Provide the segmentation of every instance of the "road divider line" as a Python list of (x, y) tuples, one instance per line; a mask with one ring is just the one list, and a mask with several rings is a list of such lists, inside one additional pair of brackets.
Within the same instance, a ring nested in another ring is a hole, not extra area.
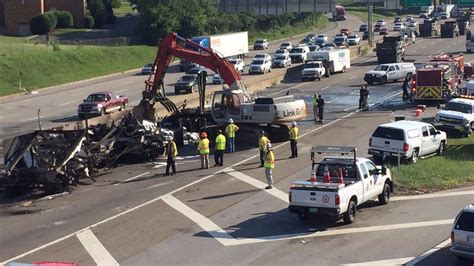
[(62, 106), (69, 105), (77, 102), (73, 101), (68, 101), (70, 102), (66, 102), (64, 103), (58, 104), (58, 106)]
[(358, 76), (353, 76), (348, 79), (351, 80), (357, 77)]
[(148, 174), (150, 174), (150, 172), (146, 172), (141, 174), (140, 174), (133, 177), (127, 179), (121, 182), (114, 184), (114, 186), (115, 186), (129, 182), (139, 178)]
[(120, 265), (113, 257), (110, 253), (102, 244), (92, 231), (90, 229), (82, 232), (76, 235), (76, 236), (82, 244), (85, 249), (96, 263), (98, 265), (108, 265), (106, 266)]
[(407, 266), (413, 266), (421, 261), (425, 259), (437, 251), (445, 247), (450, 244), (451, 239), (449, 238), (448, 238), (433, 248), (429, 250), (421, 255), (411, 260), (404, 265)]
[(167, 195), (162, 198), (164, 202), (186, 217), (190, 219), (222, 244), (222, 245), (226, 246), (230, 245), (230, 243), (235, 241), (235, 239), (219, 226), (203, 215), (197, 212), (183, 203), (172, 195)]
[(474, 195), (474, 191), (457, 191), (455, 192), (444, 192), (427, 194), (417, 195), (405, 196), (401, 196), (393, 197), (389, 200), (394, 201), (399, 201), (414, 200), (427, 199), (443, 197), (461, 196), (468, 195)]
[(226, 173), (242, 181), (259, 189), (261, 189), (271, 195), (285, 202), (285, 203), (289, 203), (288, 194), (280, 190), (275, 188), (271, 189), (266, 189), (264, 188), (268, 185), (267, 184), (256, 179), (241, 172), (237, 171), (234, 169), (226, 169), (225, 172)]
[(344, 264), (341, 265), (345, 266), (373, 266), (392, 265), (403, 265), (407, 262), (413, 259), (413, 257), (408, 257), (404, 258), (399, 258), (383, 260), (373, 261), (356, 263)]
[(325, 86), (327, 87), (323, 87), (320, 91), (323, 91), (330, 88), (332, 86)]

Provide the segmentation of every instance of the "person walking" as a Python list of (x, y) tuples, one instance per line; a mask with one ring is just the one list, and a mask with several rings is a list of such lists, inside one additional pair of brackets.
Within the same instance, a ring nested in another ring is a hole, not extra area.
[(229, 147), (229, 152), (231, 153), (235, 152), (236, 147), (235, 146), (235, 135), (237, 130), (238, 132), (239, 128), (239, 127), (235, 125), (233, 119), (231, 119), (233, 118), (229, 119), (229, 124), (226, 128), (225, 131), (228, 137)]
[(360, 92), (359, 105), (359, 109), (363, 109), (365, 110), (368, 106), (368, 102), (367, 100), (369, 95), (369, 91), (367, 85), (361, 85)]
[(176, 174), (175, 158), (178, 154), (178, 152), (176, 144), (173, 137), (169, 136), (168, 137), (168, 142), (165, 151), (167, 158), (167, 162), (166, 167), (165, 176), (169, 176), (170, 175), (169, 171), (171, 166), (172, 170), (172, 175)]
[(268, 187), (267, 185), (266, 189), (271, 189), (273, 188), (273, 184), (272, 169), (274, 168), (275, 158), (272, 148), (271, 142), (267, 144), (267, 149), (265, 153), (264, 166), (265, 170), (265, 174), (267, 181)]
[(218, 134), (215, 139), (215, 146), (214, 155), (215, 165), (213, 166), (223, 166), (223, 160), (226, 143), (226, 139), (224, 135), (223, 134), (222, 130), (218, 130)]
[(202, 132), (200, 138), (201, 136), (201, 139), (198, 144), (198, 151), (200, 155), (201, 163), (201, 169), (209, 169), (209, 152), (210, 154), (209, 145), (209, 139), (207, 138), (207, 134), (206, 132)]
[(260, 163), (261, 161), (260, 167), (262, 167), (264, 166), (265, 154), (267, 148), (267, 144), (271, 142), (270, 141), (267, 137), (266, 138), (265, 131), (262, 131), (259, 140), (259, 145), (260, 159)]
[(313, 114), (315, 122), (319, 121), (318, 120), (318, 115), (319, 117), (318, 110), (318, 95), (316, 92), (313, 96), (312, 100), (313, 110)]
[(292, 123), (292, 126), (289, 132), (290, 138), (290, 142), (291, 156), (288, 158), (297, 158), (298, 154), (297, 149), (297, 143), (299, 132), (299, 127), (298, 129), (297, 124), (294, 120)]
[(410, 73), (408, 73), (407, 76), (406, 76), (402, 86), (403, 93), (402, 97), (403, 101), (405, 101), (409, 99), (409, 89), (410, 83), (412, 80), (412, 74)]
[(324, 108), (325, 102), (321, 95), (318, 95), (318, 114), (319, 116), (318, 123), (323, 123), (324, 112)]

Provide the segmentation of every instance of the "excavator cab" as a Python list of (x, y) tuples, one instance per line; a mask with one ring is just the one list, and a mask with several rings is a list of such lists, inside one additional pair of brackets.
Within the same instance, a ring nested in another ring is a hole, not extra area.
[(245, 101), (244, 96), (244, 92), (240, 90), (235, 90), (223, 89), (225, 90), (215, 92), (212, 96), (212, 116), (216, 122), (225, 122), (231, 118), (235, 120), (239, 120), (241, 113), (241, 107), (243, 102)]

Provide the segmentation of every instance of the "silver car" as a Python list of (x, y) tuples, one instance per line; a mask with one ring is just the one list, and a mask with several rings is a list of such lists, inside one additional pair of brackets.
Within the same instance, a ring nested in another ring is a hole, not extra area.
[(462, 210), (458, 215), (455, 220), (451, 234), (451, 240), (452, 244), (451, 251), (461, 260), (465, 259), (469, 259), (474, 260), (474, 205), (472, 204)]

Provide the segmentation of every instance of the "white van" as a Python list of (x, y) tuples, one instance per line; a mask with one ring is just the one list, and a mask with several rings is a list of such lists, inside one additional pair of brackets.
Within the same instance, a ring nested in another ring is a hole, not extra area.
[(413, 163), (417, 162), (419, 157), (437, 153), (443, 155), (447, 142), (447, 137), (445, 132), (437, 130), (430, 124), (422, 122), (402, 120), (378, 126), (372, 135), (369, 141), (369, 148), (368, 153), (373, 155), (374, 160), (377, 164), (387, 158), (396, 158), (399, 156), (403, 159), (409, 160)]
[(371, 85), (376, 82), (380, 84), (384, 84), (388, 82), (392, 82), (406, 79), (407, 74), (413, 75), (416, 71), (416, 66), (412, 63), (392, 63), (390, 64), (381, 64), (372, 70), (369, 71), (365, 74), (364, 79), (369, 85)]

